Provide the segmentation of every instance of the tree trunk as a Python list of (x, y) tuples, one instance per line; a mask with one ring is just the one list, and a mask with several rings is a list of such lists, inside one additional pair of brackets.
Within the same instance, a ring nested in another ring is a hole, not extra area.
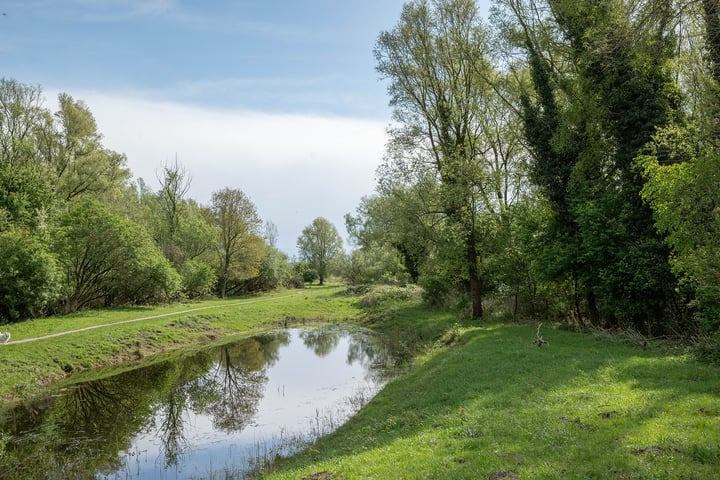
[(600, 326), (600, 313), (597, 304), (596, 298), (594, 293), (591, 289), (586, 292), (586, 299), (587, 301), (590, 320), (592, 326)]
[(482, 292), (477, 264), (478, 256), (474, 235), (471, 235), (467, 247), (467, 256), (468, 270), (470, 282), (470, 291), (472, 303), (472, 318), (478, 319), (483, 317)]
[(225, 275), (224, 274), (221, 280), (220, 291), (220, 298), (224, 299), (226, 294), (227, 280), (227, 276)]

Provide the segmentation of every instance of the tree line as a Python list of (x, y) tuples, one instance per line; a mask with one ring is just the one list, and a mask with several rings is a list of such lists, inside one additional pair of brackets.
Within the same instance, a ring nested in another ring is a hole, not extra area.
[(393, 251), (402, 261), (404, 272), (424, 286), (426, 300), (438, 304), (465, 304), (470, 315), (482, 318), (488, 305), (500, 304), (515, 315), (541, 315), (577, 325), (636, 329), (653, 335), (692, 335), (720, 330), (720, 126), (720, 9), (716, 0), (495, 0), (489, 22), (481, 18), (474, 0), (413, 0), (405, 4), (396, 27), (379, 34), (375, 50), (378, 73), (386, 80), (394, 118), (386, 155), (378, 173), (376, 192), (364, 198), (354, 214), (345, 216), (347, 228), (365, 256)]
[(327, 259), (335, 255), (342, 245), (338, 232), (326, 219), (317, 218), (298, 240), (300, 260), (292, 261), (276, 247), (277, 229), (272, 222), (262, 222), (253, 203), (240, 189), (227, 187), (212, 193), (209, 205), (202, 205), (188, 196), (192, 176), (178, 160), (163, 163), (156, 173), (160, 189), (153, 192), (141, 178), (133, 183), (124, 155), (105, 148), (94, 118), (87, 105), (65, 93), (58, 96), (59, 109), (54, 113), (43, 106), (42, 88), (3, 78), (0, 82), (0, 324), (49, 314), (74, 312), (80, 309), (154, 303), (212, 295), (223, 296), (299, 285), (319, 278), (322, 283), (328, 274)]
[(160, 301), (177, 296), (224, 295), (279, 286), (340, 273), (351, 283), (419, 283), (429, 304), (462, 306), (475, 319), (503, 310), (514, 317), (537, 316), (583, 326), (632, 328), (648, 334), (692, 336), (720, 331), (720, 8), (717, 0), (496, 0), (488, 21), (480, 16), (474, 0), (411, 0), (405, 4), (396, 27), (379, 34), (374, 51), (378, 73), (387, 83), (393, 121), (375, 192), (364, 199), (344, 221), (356, 248), (346, 256), (335, 227), (320, 217), (297, 239), (303, 262), (291, 262), (273, 246), (277, 230), (259, 220), (253, 204), (241, 191), (229, 188), (214, 193), (207, 207), (186, 197), (190, 175), (177, 162), (164, 164), (159, 173), (160, 190), (154, 193), (144, 183), (131, 184), (123, 155), (105, 149), (88, 107), (64, 93), (54, 114), (40, 106), (40, 89), (4, 79), (0, 85), (0, 261), (1, 314), (5, 320), (86, 307)]

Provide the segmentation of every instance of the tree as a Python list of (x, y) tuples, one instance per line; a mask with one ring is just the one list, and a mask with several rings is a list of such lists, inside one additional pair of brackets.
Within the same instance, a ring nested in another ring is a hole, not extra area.
[(667, 1), (629, 2), (622, 0), (596, 0), (580, 3), (567, 0), (532, 1), (505, 0), (519, 22), (523, 47), (527, 53), (534, 89), (523, 101), (525, 136), (533, 154), (532, 180), (549, 199), (554, 215), (546, 246), (547, 269), (557, 280), (570, 277), (581, 292), (592, 323), (660, 331), (669, 314), (675, 282), (668, 265), (669, 251), (655, 231), (651, 210), (639, 197), (644, 184), (642, 172), (635, 159), (652, 139), (652, 135), (678, 113), (677, 88), (670, 73), (669, 60), (675, 49), (674, 14)]
[(34, 160), (35, 149), (37, 143), (36, 138), (38, 128), (43, 122), (43, 118), (46, 113), (41, 104), (42, 98), (42, 90), (38, 87), (23, 84), (11, 79), (1, 78), (0, 83), (0, 162), (16, 166)]
[(318, 217), (308, 226), (304, 228), (301, 235), (297, 240), (297, 245), (299, 252), (301, 258), (305, 261), (316, 271), (319, 278), (319, 284), (323, 285), (328, 274), (331, 261), (337, 257), (342, 251), (343, 242), (336, 229), (329, 221), (322, 217)]
[(373, 247), (353, 250), (346, 260), (343, 270), (343, 275), (348, 282), (352, 284), (397, 283), (405, 284), (409, 279), (409, 275), (406, 272), (402, 264), (398, 251), (386, 244), (384, 247)]
[[(697, 129), (666, 129), (656, 135), (655, 143), (643, 159), (648, 179), (642, 193), (653, 209), (658, 230), (666, 236), (666, 241), (673, 251), (671, 262), (674, 271), (681, 279), (683, 288), (692, 291), (694, 299), (690, 302), (703, 331), (710, 332), (720, 330), (720, 223), (720, 180), (717, 173), (720, 169), (720, 154), (701, 151), (702, 140)], [(659, 160), (665, 156), (665, 152), (671, 152), (676, 156), (689, 155), (684, 161), (665, 165), (660, 165)]]
[(62, 92), (58, 97), (60, 109), (55, 115), (54, 123), (49, 119), (45, 120), (48, 124), (42, 130), (44, 136), (39, 143), (38, 147), (45, 163), (51, 167), (55, 174), (55, 183), (56, 195), (59, 199), (67, 201), (82, 195), (101, 195), (125, 184), (130, 177), (130, 173), (125, 166), (126, 160), (124, 155), (104, 148), (101, 141), (103, 136), (98, 131), (94, 117), (84, 102), (75, 100), (72, 96)]
[(0, 232), (11, 226), (26, 227), (33, 229), (39, 227), (43, 222), (53, 203), (52, 186), (43, 171), (35, 165), (29, 163), (16, 165), (0, 161)]
[(180, 280), (179, 276), (159, 250), (146, 230), (138, 224), (117, 215), (101, 204), (88, 200), (74, 203), (60, 218), (58, 227), (52, 236), (52, 248), (64, 272), (64, 312), (71, 312), (85, 307), (131, 303), (144, 303), (169, 299), (178, 292)]
[(396, 29), (381, 34), (376, 45), (377, 70), (391, 82), (388, 88), (394, 117), (400, 126), (391, 132), (390, 157), (399, 176), (411, 177), (410, 186), (423, 182), (437, 184), (436, 205), (428, 205), (427, 213), (445, 216), (440, 228), (446, 245), (458, 250), (465, 270), (463, 281), (469, 285), (473, 318), (483, 316), (483, 297), (492, 287), (492, 282), (481, 273), (482, 249), (487, 240), (481, 237), (490, 230), (486, 224), (499, 218), (512, 190), (503, 188), (517, 158), (515, 148), (517, 136), (513, 136), (507, 109), (499, 95), (502, 89), (502, 78), (490, 63), (488, 34), (481, 21), (475, 2), (471, 0), (416, 0), (406, 4)]
[(185, 202), (185, 197), (190, 188), (191, 180), (190, 176), (186, 169), (180, 164), (176, 158), (173, 164), (165, 163), (162, 166), (162, 175), (158, 175), (158, 180), (160, 184), (160, 188), (158, 195), (164, 216), (166, 233), (168, 242), (172, 243), (179, 228), (182, 216), (186, 207)]
[(685, 47), (684, 56), (693, 59), (678, 72), (682, 78), (695, 80), (687, 83), (694, 88), (688, 92), (684, 115), (674, 117), (670, 123), (656, 132), (652, 141), (639, 158), (647, 180), (642, 191), (643, 199), (652, 207), (656, 226), (673, 252), (669, 262), (680, 280), (680, 290), (685, 294), (694, 322), (688, 327), (710, 333), (720, 330), (720, 180), (720, 127), (718, 121), (720, 110), (720, 8), (717, 0), (702, 0), (701, 10), (692, 12), (688, 22), (698, 38), (702, 38), (705, 42)]
[(264, 258), (258, 276), (250, 280), (247, 285), (247, 288), (252, 291), (266, 291), (288, 286), (293, 275), (291, 265), (287, 255), (275, 247), (266, 245)]
[(233, 280), (244, 280), (256, 276), (259, 272), (264, 254), (264, 243), (260, 235), (261, 220), (256, 211), (255, 206), (243, 192), (237, 189), (226, 188), (212, 194), (211, 207), (215, 222), (220, 231), (218, 276), (220, 297), (224, 298), (228, 289), (229, 282)]

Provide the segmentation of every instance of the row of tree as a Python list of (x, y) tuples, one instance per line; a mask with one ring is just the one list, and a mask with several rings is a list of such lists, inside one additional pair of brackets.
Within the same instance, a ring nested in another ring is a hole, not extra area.
[(208, 207), (186, 198), (190, 177), (177, 162), (163, 165), (159, 174), (160, 190), (154, 193), (143, 184), (131, 185), (123, 156), (103, 148), (93, 117), (83, 103), (60, 94), (60, 110), (54, 114), (42, 108), (40, 90), (5, 79), (0, 86), (0, 286), (0, 316), (12, 320), (51, 311), (163, 300), (175, 296), (224, 295), (285, 285), (292, 278), (319, 276), (321, 284), (334, 267), (353, 283), (418, 281), (427, 300), (438, 305), (464, 301), (473, 317), (483, 317), (486, 306), (502, 301), (516, 314), (542, 315), (584, 325), (634, 328), (654, 334), (690, 334), (720, 331), (720, 0), (496, 0), (490, 28), (479, 15), (475, 0), (412, 0), (405, 5), (396, 28), (379, 35), (376, 47), (377, 70), (387, 81), (394, 120), (375, 195), (364, 198), (354, 214), (346, 216), (346, 228), (359, 248), (344, 257), (336, 229), (324, 219), (314, 221), (297, 241), (304, 261), (293, 265), (275, 246), (276, 228), (261, 222), (251, 201), (237, 189), (215, 191)]
[(378, 71), (387, 81), (395, 123), (375, 194), (363, 199), (355, 214), (345, 217), (348, 229), (366, 255), (393, 250), (401, 255), (406, 273), (424, 285), (428, 300), (443, 303), (464, 296), (474, 317), (481, 317), (489, 298), (507, 298), (516, 313), (545, 314), (581, 324), (635, 328), (655, 334), (711, 332), (720, 329), (720, 126), (720, 9), (716, 0), (495, 0), (491, 28), (480, 18), (475, 0), (412, 0), (405, 5), (396, 28), (380, 34), (375, 49)]
[(270, 221), (263, 224), (252, 201), (238, 188), (224, 188), (213, 193), (209, 205), (200, 205), (188, 196), (191, 176), (178, 161), (163, 164), (157, 174), (159, 191), (151, 191), (142, 180), (132, 184), (125, 157), (104, 147), (95, 120), (85, 104), (64, 93), (59, 96), (59, 110), (53, 113), (43, 106), (42, 89), (7, 79), (0, 79), (0, 324), (51, 313), (66, 313), (85, 308), (159, 302), (212, 295), (222, 296), (296, 285), (319, 278), (322, 283), (328, 274), (328, 260), (341, 250), (342, 242), (333, 225), (319, 217), (298, 238), (301, 261), (294, 262), (276, 247), (277, 229)]

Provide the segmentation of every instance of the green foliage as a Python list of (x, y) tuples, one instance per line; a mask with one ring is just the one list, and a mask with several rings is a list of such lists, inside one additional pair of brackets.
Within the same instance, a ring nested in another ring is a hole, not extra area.
[(53, 236), (52, 248), (64, 270), (66, 290), (64, 297), (64, 310), (68, 313), (84, 307), (161, 301), (171, 298), (179, 291), (180, 277), (154, 243), (147, 232), (140, 225), (118, 216), (102, 205), (89, 201), (82, 201), (72, 205), (60, 218), (58, 227)]
[[(429, 242), (432, 232), (426, 222), (430, 215), (425, 214), (425, 209), (421, 201), (425, 194), (420, 187), (412, 188), (396, 184), (393, 180), (391, 172), (385, 172), (381, 180), (382, 194), (364, 197), (357, 208), (354, 216), (349, 214), (345, 216), (346, 228), (351, 238), (357, 243), (360, 251), (387, 251), (389, 247), (395, 249), (402, 259), (403, 265), (412, 282), (417, 282), (423, 261), (431, 246)], [(350, 262), (355, 262), (354, 257)]]
[[(368, 238), (361, 230), (369, 230), (372, 239), (385, 223), (393, 227), (383, 240), (403, 254), (406, 267), (413, 280), (428, 283), (421, 275), (430, 274), (451, 283), (445, 287), (447, 291), (463, 291), (470, 300), (473, 318), (483, 317), (483, 300), (494, 288), (495, 280), (486, 260), (499, 251), (493, 237), (507, 210), (525, 192), (526, 158), (521, 140), (518, 109), (510, 106), (518, 101), (519, 90), (514, 75), (500, 70), (493, 63), (494, 47), (490, 31), (480, 18), (476, 2), (468, 0), (409, 1), (404, 7), (396, 28), (380, 34), (376, 46), (377, 69), (390, 83), (388, 90), (397, 126), (391, 130), (387, 157), (380, 170), (379, 198), (365, 202), (357, 217), (350, 217), (351, 234)], [(405, 214), (404, 222), (396, 219)]]
[(27, 163), (14, 165), (8, 162), (0, 161), (0, 232), (10, 226), (36, 228), (42, 223), (53, 202), (53, 192), (46, 173), (41, 167)]
[(456, 303), (461, 294), (457, 289), (453, 282), (436, 275), (434, 276), (423, 276), (420, 283), (423, 290), (422, 299), (431, 306), (438, 307), (443, 307), (450, 306)]
[[(550, 16), (540, 19), (518, 2), (508, 0), (518, 21), (524, 28), (524, 47), (527, 52), (535, 95), (523, 97), (525, 134), (533, 154), (532, 179), (549, 201), (553, 214), (542, 255), (546, 263), (539, 270), (548, 274), (546, 278), (575, 285), (576, 317), (601, 325), (632, 325), (645, 331), (666, 332), (676, 327), (670, 320), (676, 282), (668, 265), (669, 251), (655, 231), (651, 210), (639, 198), (645, 181), (634, 160), (651, 139), (657, 128), (663, 127), (678, 111), (678, 88), (667, 67), (675, 46), (670, 9), (643, 4), (630, 5), (621, 1), (578, 3), (564, 0), (548, 3)], [(552, 31), (562, 31), (562, 36), (544, 38)], [(544, 28), (531, 29), (529, 25), (541, 21)]]
[(49, 115), (42, 107), (42, 91), (39, 87), (23, 84), (15, 80), (2, 77), (0, 81), (0, 163), (17, 166), (25, 164), (35, 159), (40, 131)]
[(342, 240), (335, 227), (326, 218), (318, 217), (311, 224), (304, 228), (300, 236), (297, 240), (297, 245), (300, 257), (311, 266), (313, 270), (317, 273), (320, 285), (323, 285), (325, 280), (330, 273), (330, 269), (333, 261), (342, 253)]
[(364, 308), (387, 306), (388, 304), (400, 302), (416, 301), (420, 299), (423, 293), (421, 287), (414, 285), (399, 286), (383, 285), (376, 285), (369, 288), (358, 301), (358, 305)]
[(185, 261), (181, 267), (179, 272), (182, 278), (182, 293), (188, 298), (201, 298), (210, 295), (215, 286), (217, 279), (213, 266), (198, 260), (190, 259)]
[(692, 128), (684, 129), (671, 127), (658, 133), (647, 154), (638, 159), (644, 168), (648, 181), (642, 192), (644, 198), (652, 207), (657, 228), (665, 237), (674, 254), (671, 261), (674, 272), (680, 276), (684, 287), (688, 288), (695, 294), (691, 306), (696, 308), (696, 315), (705, 331), (712, 332), (720, 329), (720, 285), (718, 281), (720, 269), (720, 173), (720, 155), (712, 151), (700, 151), (701, 141), (700, 132)]
[(307, 262), (303, 261), (298, 261), (293, 266), (293, 273), (296, 278), (299, 278), (302, 283), (311, 283), (318, 279), (318, 274), (316, 270)]
[(397, 250), (386, 245), (383, 247), (372, 247), (364, 249), (356, 249), (348, 256), (343, 269), (343, 276), (350, 284), (397, 283), (407, 283), (410, 279), (401, 262)]
[(55, 257), (47, 251), (46, 245), (33, 235), (19, 230), (9, 230), (0, 233), (0, 323), (7, 321), (15, 322), (30, 317), (42, 314), (45, 309), (53, 304), (59, 298), (61, 285), (61, 275)]
[(692, 350), (697, 359), (702, 362), (720, 367), (720, 332), (716, 332), (711, 335), (701, 336), (697, 338), (693, 346)]
[(217, 249), (219, 288), (220, 297), (224, 297), (229, 290), (242, 288), (242, 282), (258, 275), (265, 252), (265, 244), (259, 233), (261, 222), (255, 206), (243, 192), (237, 189), (226, 188), (212, 193), (211, 208), (214, 222), (219, 231), (220, 239)]
[(268, 246), (265, 250), (265, 256), (261, 265), (259, 275), (245, 282), (245, 290), (250, 292), (263, 291), (269, 291), (290, 286), (293, 275), (293, 270), (287, 255), (274, 247)]

